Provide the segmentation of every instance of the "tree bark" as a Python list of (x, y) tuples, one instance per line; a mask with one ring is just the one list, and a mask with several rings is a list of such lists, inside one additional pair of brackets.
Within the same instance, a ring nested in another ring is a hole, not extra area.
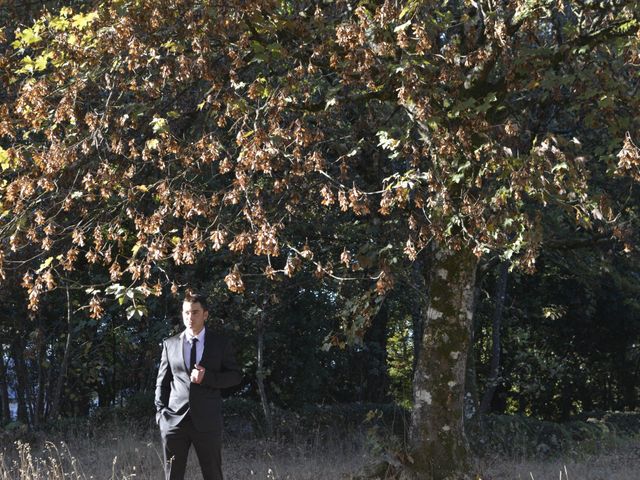
[(44, 419), (46, 380), (45, 364), (46, 356), (46, 348), (43, 329), (40, 327), (36, 330), (35, 343), (35, 351), (37, 363), (36, 369), (37, 373), (37, 385), (36, 400), (34, 410), (33, 423), (34, 427), (38, 428)]
[(428, 311), (416, 370), (413, 382), (413, 407), (410, 429), (410, 454), (413, 462), (405, 468), (404, 478), (426, 480), (440, 480), (463, 477), (469, 471), (469, 449), (464, 430), (464, 388), (467, 354), (470, 344), (473, 300), (477, 258), (469, 249), (459, 251), (443, 250), (437, 252), (433, 260)]
[(5, 425), (11, 421), (10, 404), (8, 389), (7, 372), (4, 357), (4, 345), (0, 345), (0, 390), (1, 412), (1, 425)]
[(500, 266), (494, 297), (496, 302), (493, 316), (492, 327), (492, 353), (489, 377), (487, 381), (487, 385), (481, 401), (479, 409), (481, 414), (485, 414), (489, 412), (495, 391), (499, 381), (500, 373), (501, 337), (500, 333), (507, 285), (509, 262), (503, 262)]
[[(427, 266), (428, 262), (425, 262), (423, 258), (420, 258), (412, 264), (411, 280), (416, 290), (425, 292), (422, 299), (420, 294), (412, 296), (412, 304), (411, 309), (412, 313), (413, 343), (413, 362), (412, 369), (413, 375), (415, 375), (418, 359), (420, 355), (420, 350), (421, 342), (424, 326), (425, 317), (424, 313), (428, 300), (428, 287), (426, 279)], [(424, 253), (421, 257), (425, 257)]]
[(64, 351), (59, 373), (53, 395), (50, 417), (53, 419), (57, 418), (59, 414), (63, 387), (69, 362), (72, 334), (72, 323), (71, 325), (72, 310), (69, 290), (67, 286), (66, 290), (67, 310), (67, 334)]
[(382, 403), (388, 401), (389, 395), (389, 377), (387, 363), (387, 350), (389, 310), (385, 300), (379, 310), (372, 320), (372, 323), (365, 333), (364, 340), (366, 347), (364, 354), (368, 365), (365, 370), (367, 373), (364, 391), (364, 402)]
[(19, 332), (12, 344), (12, 354), (14, 361), (16, 376), (16, 386), (17, 414), (17, 420), (27, 425), (29, 424), (30, 417), (27, 397), (29, 384), (28, 377), (24, 360), (24, 343), (21, 336), (23, 332)]
[(266, 429), (266, 434), (270, 439), (273, 435), (273, 422), (271, 412), (266, 393), (264, 382), (265, 375), (264, 368), (264, 322), (266, 314), (265, 315), (264, 309), (259, 315), (257, 319), (257, 364), (256, 379), (259, 391), (262, 406), (265, 417)]
[[(478, 326), (479, 322), (476, 313), (477, 306), (479, 301), (481, 290), (477, 284), (474, 289), (473, 299), (471, 313), (472, 311), (472, 325), (470, 342), (467, 354), (467, 359), (465, 383), (465, 395), (464, 412), (465, 420), (471, 420), (477, 417), (480, 402), (479, 397), (477, 381), (477, 373), (474, 348), (478, 334)], [(478, 278), (475, 283), (479, 283)]]

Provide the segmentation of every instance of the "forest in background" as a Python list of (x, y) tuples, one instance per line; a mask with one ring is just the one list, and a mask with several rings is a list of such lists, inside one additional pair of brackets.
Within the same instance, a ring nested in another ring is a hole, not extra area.
[(446, 459), (440, 477), (465, 468), (467, 447), (462, 430), (465, 420), (487, 413), (517, 413), (558, 422), (588, 412), (637, 409), (640, 371), (640, 318), (637, 232), (640, 153), (638, 142), (639, 5), (634, 1), (275, 1), (68, 1), (0, 3), (0, 339), (0, 406), (4, 425), (39, 427), (61, 417), (83, 417), (148, 396), (153, 389), (161, 339), (180, 329), (179, 306), (187, 287), (209, 296), (214, 325), (232, 337), (246, 376), (243, 385), (228, 394), (259, 401), (268, 426), (272, 407), (296, 410), (310, 404), (395, 403), (411, 410), (410, 445), (414, 471), (433, 469), (432, 458)]
[[(561, 421), (580, 414), (613, 410), (632, 411), (638, 407), (640, 357), (637, 265), (616, 257), (603, 248), (585, 248), (553, 251), (542, 257), (536, 274), (505, 273), (500, 264), (487, 266), (476, 287), (477, 305), (474, 317), (474, 340), (468, 388), (473, 412), (484, 401), (483, 413), (525, 414), (548, 420)], [(411, 407), (411, 383), (415, 358), (413, 336), (419, 330), (426, 299), (410, 274), (387, 297), (363, 338), (354, 344), (328, 348), (327, 339), (341, 329), (340, 315), (349, 310), (352, 293), (362, 288), (356, 283), (344, 283), (339, 290), (318, 286), (310, 273), (275, 285), (273, 293), (283, 300), (263, 309), (255, 298), (235, 296), (226, 291), (221, 277), (201, 283), (195, 279), (210, 276), (215, 267), (203, 264), (203, 272), (190, 273), (183, 280), (206, 293), (212, 302), (210, 326), (232, 337), (244, 372), (244, 385), (227, 394), (260, 401), (259, 376), (263, 378), (265, 399), (280, 408), (297, 410), (309, 404), (372, 403), (394, 402)], [(153, 396), (161, 339), (181, 330), (181, 297), (168, 292), (147, 302), (148, 313), (141, 318), (127, 317), (126, 308), (113, 300), (99, 320), (88, 318), (74, 290), (51, 293), (37, 316), (29, 313), (21, 287), (2, 289), (2, 382), (0, 386), (3, 425), (16, 421), (36, 427), (53, 419), (54, 395), (58, 392), (65, 416), (88, 416), (99, 409), (122, 406), (143, 393)], [(491, 394), (492, 346), (497, 338), (501, 346), (498, 378)], [(497, 336), (493, 336), (497, 309), (502, 310)], [(67, 360), (63, 386), (59, 387), (65, 351)], [(257, 359), (259, 346), (263, 352), (261, 369)], [(503, 281), (504, 296), (498, 295)]]

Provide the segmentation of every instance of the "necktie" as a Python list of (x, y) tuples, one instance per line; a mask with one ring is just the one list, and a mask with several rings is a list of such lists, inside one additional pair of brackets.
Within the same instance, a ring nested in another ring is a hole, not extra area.
[(196, 362), (197, 357), (195, 356), (197, 355), (196, 350), (196, 345), (198, 341), (198, 339), (194, 337), (191, 341), (190, 361), (189, 366), (189, 372), (190, 372), (195, 368)]

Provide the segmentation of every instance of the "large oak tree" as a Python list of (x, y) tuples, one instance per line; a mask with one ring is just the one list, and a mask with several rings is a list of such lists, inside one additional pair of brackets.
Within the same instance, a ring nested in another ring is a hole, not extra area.
[[(468, 450), (463, 431), (464, 371), (469, 343), (474, 279), (479, 257), (496, 252), (523, 270), (534, 270), (536, 255), (555, 233), (544, 228), (546, 212), (562, 213), (577, 238), (612, 237), (634, 249), (628, 222), (633, 208), (608, 193), (608, 176), (617, 172), (639, 179), (638, 124), (638, 2), (577, 0), (325, 1), (112, 0), (90, 4), (80, 11), (64, 8), (23, 26), (5, 25), (0, 31), (0, 155), (1, 167), (0, 276), (20, 277), (35, 310), (44, 294), (78, 271), (107, 271), (113, 284), (135, 285), (144, 294), (160, 294), (172, 279), (172, 265), (189, 265), (210, 254), (228, 265), (225, 280), (232, 292), (243, 293), (248, 279), (292, 276), (305, 264), (312, 264), (319, 278), (372, 277), (377, 295), (384, 295), (394, 284), (394, 253), (401, 252), (412, 260), (425, 248), (435, 252), (427, 272), (430, 302), (415, 375), (410, 450), (404, 476), (439, 479), (463, 475), (468, 469)], [(357, 251), (344, 245), (340, 232), (369, 225), (370, 240)], [(101, 299), (108, 285), (89, 285), (92, 315), (102, 315)], [(131, 314), (142, 313), (134, 303)]]

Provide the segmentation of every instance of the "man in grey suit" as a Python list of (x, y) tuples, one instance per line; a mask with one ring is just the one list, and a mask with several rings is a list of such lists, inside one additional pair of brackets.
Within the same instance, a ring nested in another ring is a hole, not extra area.
[(230, 343), (225, 337), (215, 334), (204, 327), (208, 314), (206, 297), (188, 292), (183, 301), (182, 315), (185, 331), (165, 340), (157, 378), (155, 395), (156, 417), (162, 439), (166, 480), (183, 480), (189, 449), (192, 443), (197, 455), (204, 480), (222, 480), (221, 459), (222, 425), (222, 402), (220, 389), (234, 386), (240, 383), (241, 375)]

